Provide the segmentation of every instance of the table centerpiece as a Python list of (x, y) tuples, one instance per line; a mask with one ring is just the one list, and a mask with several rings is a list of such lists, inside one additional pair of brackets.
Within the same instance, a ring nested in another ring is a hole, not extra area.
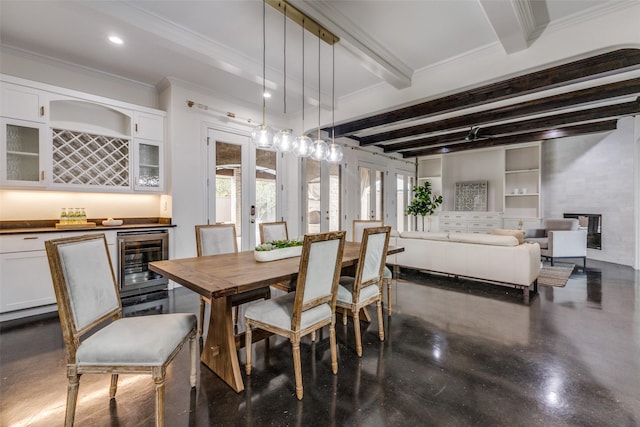
[(255, 247), (254, 254), (255, 260), (259, 262), (267, 262), (282, 259), (300, 256), (302, 251), (303, 238), (294, 238), (296, 239), (284, 240), (278, 240), (262, 244)]

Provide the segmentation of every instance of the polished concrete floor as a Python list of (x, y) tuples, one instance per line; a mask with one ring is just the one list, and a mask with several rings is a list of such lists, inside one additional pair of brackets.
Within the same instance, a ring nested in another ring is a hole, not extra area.
[[(315, 344), (306, 338), (301, 347), (305, 400), (295, 399), (291, 351), (289, 342), (275, 337), (254, 345), (254, 369), (244, 392), (236, 394), (203, 365), (199, 366), (197, 389), (189, 390), (187, 347), (180, 353), (168, 371), (166, 426), (249, 425), (362, 426), (635, 426), (640, 425), (640, 272), (627, 267), (589, 260), (587, 272), (575, 270), (565, 288), (542, 287), (529, 307), (521, 303), (521, 292), (508, 288), (404, 271), (396, 287), (393, 317), (385, 317), (386, 341), (379, 342), (376, 321), (363, 325), (363, 358), (355, 356), (352, 322), (345, 327), (338, 323), (339, 374), (331, 375), (328, 336), (326, 329)], [(57, 426), (63, 423), (66, 392), (65, 362), (61, 331), (56, 317), (1, 325), (1, 426)], [(145, 426), (154, 424), (154, 386), (149, 376), (121, 376), (116, 400), (108, 401), (109, 376), (86, 375), (81, 378), (76, 426)], [(157, 308), (167, 311), (195, 311), (199, 299), (184, 288), (171, 292), (168, 300), (157, 302)]]

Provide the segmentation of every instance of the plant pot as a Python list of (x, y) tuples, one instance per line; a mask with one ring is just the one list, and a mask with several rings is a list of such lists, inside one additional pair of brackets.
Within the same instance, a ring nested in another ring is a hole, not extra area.
[(254, 257), (256, 261), (261, 262), (267, 262), (282, 259), (301, 256), (302, 246), (295, 246), (291, 247), (279, 249), (275, 249), (268, 251), (254, 251)]

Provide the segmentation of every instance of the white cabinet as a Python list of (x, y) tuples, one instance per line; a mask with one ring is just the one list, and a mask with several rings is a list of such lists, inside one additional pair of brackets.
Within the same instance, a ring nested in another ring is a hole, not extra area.
[(133, 136), (137, 138), (148, 139), (146, 140), (163, 141), (164, 139), (164, 117), (159, 115), (136, 111), (134, 114), (134, 123)]
[(164, 186), (164, 163), (163, 146), (162, 142), (135, 139), (134, 142), (134, 190), (157, 191), (162, 191)]
[[(44, 245), (44, 241), (60, 237), (60, 234), (43, 233), (21, 235), (1, 236), (0, 241), (0, 313), (9, 312), (54, 304), (55, 298), (48, 262)], [(49, 311), (54, 310), (53, 306)]]
[(25, 120), (35, 122), (46, 123), (48, 111), (46, 107), (47, 97), (46, 92), (23, 86), (2, 82), (1, 88), (1, 96), (2, 100), (0, 116), (4, 117)]
[(490, 234), (493, 229), (502, 228), (502, 215), (498, 212), (485, 212), (448, 211), (439, 213), (439, 231), (453, 233), (469, 233)]
[(541, 146), (539, 142), (534, 144), (505, 149), (504, 207), (504, 218), (509, 220), (509, 225), (513, 225), (513, 219), (518, 224), (525, 221), (529, 224), (535, 223), (541, 216), (540, 202), (541, 198), (541, 173), (540, 169), (541, 161)]
[(1, 118), (0, 123), (0, 161), (2, 166), (1, 170), (0, 181), (3, 185), (12, 186), (37, 187), (45, 187), (47, 180), (46, 165), (49, 154), (47, 142), (47, 128), (44, 124), (9, 118)]

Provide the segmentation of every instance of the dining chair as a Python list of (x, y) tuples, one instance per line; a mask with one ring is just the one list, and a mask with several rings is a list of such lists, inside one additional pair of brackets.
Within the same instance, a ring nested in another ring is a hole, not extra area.
[(260, 238), (260, 243), (262, 244), (279, 240), (288, 240), (288, 236), (287, 223), (283, 221), (277, 222), (268, 222), (259, 224)]
[[(288, 236), (287, 223), (283, 221), (278, 222), (259, 223), (260, 237), (261, 244), (281, 240), (288, 240)], [(282, 282), (271, 284), (275, 288), (287, 292), (291, 292), (295, 290), (296, 285), (296, 281), (294, 280), (290, 282)]]
[(252, 328), (258, 328), (290, 339), (292, 348), (294, 367), (296, 396), (300, 401), (303, 397), (300, 351), (300, 338), (314, 332), (329, 324), (332, 373), (337, 374), (338, 368), (335, 329), (335, 305), (344, 247), (345, 231), (335, 231), (326, 233), (305, 235), (299, 267), (298, 280), (295, 292), (256, 303), (248, 307), (245, 313), (246, 365), (246, 374), (251, 375)]
[[(370, 227), (380, 227), (384, 225), (382, 220), (353, 220), (352, 233), (352, 242), (361, 242), (364, 229)], [(387, 298), (388, 306), (387, 310), (390, 317), (392, 314), (392, 287), (393, 275), (390, 269), (384, 266), (383, 279), (387, 286)]]
[(45, 241), (45, 245), (54, 287), (67, 358), (67, 373), (68, 381), (65, 426), (73, 426), (81, 374), (98, 373), (111, 374), (110, 399), (115, 398), (119, 374), (147, 373), (152, 375), (155, 384), (156, 426), (164, 426), (165, 388), (165, 373), (168, 365), (188, 340), (190, 345), (190, 383), (193, 388), (196, 384), (197, 351), (196, 346), (196, 318), (194, 314), (182, 313), (164, 314), (135, 317), (122, 317), (122, 306), (104, 234), (96, 234)]
[[(377, 303), (379, 334), (380, 340), (384, 342), (384, 331), (382, 313), (382, 287), (383, 273), (390, 236), (390, 226), (381, 226), (383, 227), (364, 228), (358, 264), (356, 270), (355, 277), (341, 276), (337, 292), (336, 307), (342, 308), (351, 312), (354, 324), (356, 348), (357, 355), (362, 357), (362, 348), (360, 331), (359, 314), (361, 309), (375, 302)], [(343, 324), (347, 323), (346, 310), (343, 314)]]
[[(214, 224), (210, 225), (195, 225), (196, 237), (197, 256), (205, 256), (232, 253), (238, 252), (237, 245), (236, 229), (234, 224)], [(235, 326), (238, 322), (238, 307), (243, 304), (257, 300), (270, 298), (270, 287), (265, 287), (233, 295), (231, 298), (232, 305), (235, 309)], [(211, 304), (210, 298), (200, 296), (199, 318), (198, 329), (198, 337), (202, 336), (205, 308), (205, 304)]]

